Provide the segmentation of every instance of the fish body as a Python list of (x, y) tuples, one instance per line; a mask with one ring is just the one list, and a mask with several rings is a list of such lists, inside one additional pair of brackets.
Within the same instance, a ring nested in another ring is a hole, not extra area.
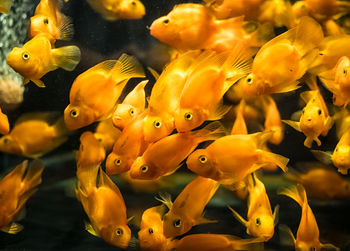
[(110, 119), (103, 120), (99, 122), (96, 128), (94, 135), (97, 140), (101, 142), (107, 152), (110, 152), (112, 149), (114, 144), (120, 136), (121, 134), (121, 130), (120, 130), (113, 125), (111, 117)]
[(2, 112), (1, 107), (0, 109), (0, 134), (1, 134), (5, 135), (9, 133), (10, 129), (10, 127), (7, 115)]
[(80, 137), (80, 145), (79, 150), (77, 154), (77, 165), (78, 167), (91, 166), (95, 166), (99, 165), (104, 161), (105, 157), (105, 150), (102, 144), (102, 143), (97, 140), (92, 132), (86, 131)]
[(284, 131), (279, 111), (275, 102), (271, 97), (267, 97), (263, 102), (263, 109), (265, 112), (265, 121), (264, 123), (265, 131), (272, 131), (273, 133), (270, 139), (269, 138), (269, 142), (273, 144), (278, 145), (282, 142), (284, 135)]

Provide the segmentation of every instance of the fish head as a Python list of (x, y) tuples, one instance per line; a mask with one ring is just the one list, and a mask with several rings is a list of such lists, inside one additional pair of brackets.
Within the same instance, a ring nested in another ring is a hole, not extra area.
[(201, 149), (194, 151), (188, 158), (186, 162), (187, 168), (191, 170), (193, 172), (201, 176), (209, 178), (214, 178), (215, 176), (216, 170), (214, 161), (210, 157), (207, 150), (205, 149)]
[(123, 19), (138, 19), (142, 18), (145, 14), (145, 8), (141, 1), (137, 0), (124, 0), (119, 2), (118, 11), (119, 16)]
[(303, 133), (308, 135), (308, 134), (316, 132), (322, 132), (324, 128), (325, 118), (324, 112), (322, 110), (318, 105), (311, 104), (310, 106), (309, 102), (303, 110), (302, 109), (302, 114), (300, 118), (300, 128)]
[(144, 140), (148, 142), (154, 142), (169, 135), (174, 129), (174, 122), (172, 117), (166, 116), (160, 117), (162, 116), (149, 116), (149, 115), (144, 118), (143, 128), (144, 126)]
[(305, 4), (305, 1), (299, 1), (292, 5), (292, 10), (295, 16), (299, 18), (303, 16), (308, 16), (308, 11)]
[(104, 161), (105, 157), (105, 150), (102, 144), (97, 140), (92, 132), (86, 131), (81, 135), (80, 140), (80, 145), (77, 157), (77, 161), (78, 165), (84, 165), (82, 166), (91, 165), (98, 165), (102, 163)]
[(58, 36), (58, 30), (56, 26), (56, 21), (55, 23), (54, 19), (49, 16), (43, 15), (36, 15), (32, 17), (31, 16), (30, 20), (29, 37), (33, 37), (41, 33), (50, 34), (53, 38), (57, 38)]
[(137, 111), (134, 106), (127, 104), (119, 104), (116, 109), (113, 115), (112, 119), (114, 126), (122, 130), (122, 129), (126, 127), (126, 125), (130, 123), (136, 116), (137, 118)]
[(115, 246), (125, 249), (129, 246), (129, 244), (131, 237), (131, 232), (130, 228), (126, 225), (108, 225), (100, 229), (99, 233), (101, 237), (102, 238), (107, 242)]
[(171, 210), (166, 214), (164, 215), (163, 220), (163, 232), (165, 237), (168, 238), (176, 237), (185, 233), (191, 229), (194, 223), (193, 222), (195, 221), (186, 218), (184, 215), (177, 215), (173, 212)]
[(338, 144), (335, 149), (332, 156), (332, 161), (334, 165), (335, 166), (340, 169), (349, 169), (350, 167), (350, 146), (346, 144)]
[(243, 97), (247, 98), (248, 97), (255, 97), (264, 94), (264, 92), (262, 88), (264, 84), (268, 84), (261, 81), (261, 79), (257, 77), (254, 73), (250, 73), (244, 78), (240, 80), (239, 80), (238, 84), (242, 86)]
[(95, 122), (95, 114), (93, 110), (88, 108), (84, 108), (80, 106), (76, 106), (69, 104), (66, 108), (64, 112), (64, 119), (66, 126), (69, 130), (75, 130), (86, 126), (91, 124), (91, 123)]
[(13, 154), (21, 155), (23, 152), (22, 147), (21, 149), (20, 143), (15, 140), (11, 135), (6, 135), (0, 138), (0, 151), (8, 153)]
[(339, 59), (337, 64), (336, 66), (335, 79), (335, 83), (338, 84), (339, 84), (339, 88), (342, 93), (348, 94), (350, 91), (350, 61), (348, 57), (344, 56)]
[(152, 168), (152, 166), (148, 163), (145, 162), (142, 156), (140, 156), (136, 158), (132, 165), (130, 169), (130, 174), (131, 178), (138, 179), (146, 180), (155, 179), (159, 177), (156, 171), (156, 168)]
[(255, 215), (249, 220), (248, 225), (249, 232), (252, 236), (259, 237), (264, 239), (264, 241), (267, 241), (273, 237), (274, 233), (274, 229), (275, 225), (274, 224), (274, 219), (272, 215), (264, 214), (259, 214)]
[(180, 30), (175, 20), (174, 20), (169, 16), (163, 16), (153, 21), (153, 22), (150, 27), (150, 34), (162, 42), (172, 46), (176, 46), (177, 42), (178, 44), (180, 40), (179, 34), (179, 30)]
[(105, 149), (105, 151), (110, 151), (113, 147), (114, 142), (115, 142), (113, 138), (108, 136), (107, 134), (99, 133), (94, 133), (95, 138), (102, 144)]
[(116, 174), (120, 174), (125, 172), (129, 170), (131, 165), (129, 159), (124, 155), (117, 154), (113, 152), (111, 152), (108, 156), (106, 162), (106, 173), (109, 175)]
[(334, 105), (337, 106), (342, 106), (347, 102), (346, 98), (341, 95), (333, 94), (332, 100)]
[(176, 111), (175, 116), (175, 126), (178, 132), (184, 132), (189, 131), (199, 126), (205, 121), (208, 119), (209, 115), (204, 109), (187, 108), (185, 109), (181, 108)]
[(166, 241), (166, 239), (164, 235), (156, 229), (152, 227), (148, 227), (150, 228), (145, 228), (141, 229), (138, 233), (138, 237), (141, 250), (163, 250), (163, 246), (165, 245)]
[(24, 48), (15, 47), (12, 50), (9, 54), (6, 60), (6, 63), (13, 68), (13, 69), (24, 77), (29, 77), (35, 75), (39, 70), (40, 63), (35, 55), (31, 54), (29, 51)]

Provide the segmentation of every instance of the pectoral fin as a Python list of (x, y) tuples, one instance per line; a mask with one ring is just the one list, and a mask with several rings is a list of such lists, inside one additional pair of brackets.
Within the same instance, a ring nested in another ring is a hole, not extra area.
[(196, 219), (194, 225), (208, 224), (213, 223), (217, 223), (217, 220), (211, 220), (207, 219), (202, 215), (200, 218)]
[(46, 86), (45, 85), (41, 80), (37, 79), (33, 80), (35, 79), (30, 80), (34, 83), (36, 83), (34, 84), (41, 88), (45, 88)]
[(0, 230), (9, 234), (16, 234), (22, 230), (23, 228), (23, 226), (17, 223), (11, 223), (10, 225), (0, 228)]
[(280, 241), (281, 245), (286, 246), (294, 246), (296, 241), (294, 236), (291, 230), (288, 226), (284, 225), (279, 225), (279, 231)]
[(276, 226), (279, 220), (279, 205), (276, 205), (274, 209), (273, 216), (274, 221), (274, 225)]
[(300, 132), (301, 132), (300, 126), (300, 122), (289, 120), (282, 120), (282, 122), (290, 126), (296, 130)]
[(229, 206), (228, 207), (231, 211), (236, 219), (246, 227), (247, 227), (247, 223), (249, 223), (233, 209)]
[(85, 222), (85, 230), (86, 230), (91, 234), (97, 237), (99, 237), (99, 236), (96, 232), (91, 224), (87, 222)]

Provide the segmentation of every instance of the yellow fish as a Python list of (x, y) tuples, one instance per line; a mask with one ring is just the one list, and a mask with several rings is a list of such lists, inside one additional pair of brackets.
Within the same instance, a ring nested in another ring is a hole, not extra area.
[(106, 151), (106, 152), (110, 152), (112, 149), (114, 144), (120, 136), (122, 132), (117, 128), (113, 126), (112, 120), (110, 117), (109, 119), (100, 121), (97, 126), (94, 135), (97, 140), (102, 143)]
[(102, 143), (97, 140), (92, 132), (88, 131), (85, 131), (80, 137), (80, 145), (79, 150), (77, 153), (77, 166), (80, 167), (84, 168), (84, 166), (94, 166), (99, 165), (104, 161), (106, 153)]

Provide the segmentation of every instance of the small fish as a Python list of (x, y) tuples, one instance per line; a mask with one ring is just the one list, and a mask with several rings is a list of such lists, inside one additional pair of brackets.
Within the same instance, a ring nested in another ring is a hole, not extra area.
[(306, 168), (306, 172), (299, 172), (295, 170), (291, 170), (286, 174), (285, 178), (289, 181), (302, 184), (305, 188), (309, 197), (310, 197), (325, 201), (338, 199), (339, 200), (350, 197), (350, 182), (342, 177), (333, 170), (326, 166), (320, 163), (314, 162), (316, 163), (302, 163), (301, 167), (305, 170)]
[(37, 158), (58, 147), (68, 139), (68, 131), (65, 125), (62, 117), (57, 119), (56, 113), (28, 113), (21, 116), (16, 122), (9, 134), (0, 138), (0, 151), (12, 154), (34, 158)]
[(140, 230), (138, 233), (138, 237), (140, 245), (140, 249), (143, 251), (163, 251), (167, 245), (168, 240), (163, 234), (163, 224), (162, 217), (165, 213), (165, 209), (164, 205), (159, 205), (161, 206), (156, 206), (148, 209), (143, 212), (141, 222)]
[(225, 131), (220, 122), (213, 122), (202, 129), (195, 131), (173, 134), (149, 145), (143, 155), (137, 158), (132, 165), (130, 169), (130, 177), (137, 179), (157, 179), (162, 176), (171, 174), (177, 170), (180, 166), (180, 163), (196, 148), (199, 143), (210, 140), (214, 140), (221, 136), (225, 135)]
[(170, 210), (163, 216), (163, 232), (165, 237), (169, 238), (181, 235), (187, 232), (195, 225), (211, 223), (217, 222), (204, 219), (203, 212), (204, 209), (219, 187), (219, 183), (211, 179), (205, 178), (198, 176), (187, 185), (173, 202), (172, 202), (169, 194), (157, 199), (167, 206)]
[(59, 68), (69, 71), (73, 71), (79, 62), (80, 60), (80, 49), (76, 46), (67, 46), (59, 48), (54, 48), (51, 44), (49, 35), (45, 33), (40, 33), (23, 45), (23, 48), (16, 47), (10, 52), (6, 60), (7, 64), (24, 77), (24, 84), (26, 84), (30, 81), (34, 82), (39, 87), (45, 87), (45, 84), (40, 79), (46, 74)]
[(122, 19), (141, 19), (145, 14), (145, 8), (141, 1), (137, 0), (87, 0), (88, 4), (106, 20), (109, 21), (114, 21)]
[(97, 140), (92, 132), (88, 131), (85, 131), (80, 137), (80, 145), (79, 150), (77, 154), (77, 165), (78, 167), (91, 166), (96, 166), (101, 164), (104, 160), (106, 155), (105, 150), (102, 144), (102, 143)]
[(325, 164), (332, 164), (339, 170), (337, 171), (344, 175), (348, 174), (348, 169), (350, 169), (350, 128), (348, 128), (346, 132), (343, 134), (335, 148), (333, 154), (329, 154), (329, 153), (317, 150), (312, 151), (316, 158), (318, 159)]
[(181, 132), (188, 131), (197, 127), (207, 120), (217, 120), (223, 117), (228, 111), (230, 107), (223, 105), (222, 99), (227, 90), (239, 79), (245, 76), (250, 71), (251, 55), (247, 50), (243, 50), (241, 45), (237, 45), (232, 51), (217, 54), (212, 52), (204, 52), (202, 60), (195, 67), (188, 78), (180, 96), (180, 104), (175, 114), (175, 124), (177, 131)]
[(306, 137), (304, 144), (306, 147), (311, 148), (313, 140), (320, 146), (322, 142), (317, 138), (321, 135), (326, 136), (333, 125), (333, 121), (328, 112), (326, 104), (318, 89), (301, 93), (300, 96), (306, 104), (302, 111), (301, 117), (299, 122), (288, 120), (283, 120), (283, 122), (294, 128), (296, 130), (303, 133)]
[(247, 229), (248, 234), (262, 239), (266, 242), (272, 238), (274, 234), (274, 228), (277, 223), (278, 219), (278, 214), (279, 206), (276, 206), (274, 211), (272, 214), (271, 206), (264, 185), (256, 176), (254, 172), (248, 179), (248, 189), (249, 193), (248, 202), (248, 207), (247, 220), (240, 216), (236, 211), (229, 207), (236, 219), (242, 223)]
[(308, 251), (311, 250), (319, 251), (323, 248), (331, 249), (336, 250), (340, 250), (331, 244), (324, 244), (320, 243), (319, 238), (319, 229), (314, 215), (308, 203), (307, 196), (304, 187), (299, 184), (290, 188), (283, 188), (278, 191), (278, 194), (287, 196), (291, 198), (297, 202), (301, 206), (302, 210), (301, 218), (297, 233), (296, 240), (291, 230), (287, 227), (285, 229), (292, 240), (296, 250)]
[[(84, 210), (92, 223), (86, 223), (85, 229), (93, 235), (98, 236), (108, 243), (115, 246), (125, 249), (128, 247), (131, 237), (131, 231), (127, 224), (127, 218), (125, 202), (120, 191), (110, 178), (106, 175), (102, 169), (97, 166), (95, 166), (83, 176), (80, 176), (76, 192), (78, 200), (82, 203)], [(100, 173), (98, 185), (96, 183), (98, 172), (99, 170)]]
[(121, 135), (121, 131), (113, 125), (112, 120), (110, 117), (109, 119), (103, 120), (99, 122), (96, 128), (94, 135), (97, 140), (102, 143), (106, 151), (106, 152), (110, 152), (112, 149), (114, 144), (120, 136)]
[(27, 200), (37, 191), (37, 187), (41, 182), (41, 175), (43, 171), (44, 167), (40, 161), (34, 160), (29, 168), (28, 165), (28, 161), (24, 161), (3, 178), (0, 182), (0, 230), (7, 233), (12, 234), (16, 234), (24, 228), (20, 224), (12, 222), (17, 219), (16, 218), (20, 217), (20, 213)]
[(144, 112), (146, 103), (145, 102), (145, 93), (144, 89), (146, 84), (148, 83), (148, 80), (146, 80), (141, 82), (127, 95), (122, 103), (123, 104), (118, 104), (114, 113), (112, 117), (113, 125), (121, 130), (140, 114)]
[(2, 112), (1, 107), (0, 109), (0, 134), (1, 134), (5, 135), (9, 133), (10, 129), (10, 127), (7, 115)]
[(209, 251), (213, 251), (218, 250), (222, 251), (243, 250), (263, 250), (263, 247), (259, 243), (263, 241), (257, 238), (249, 239), (241, 239), (235, 236), (230, 235), (218, 234), (191, 234), (186, 236), (185, 236), (179, 240), (177, 239), (172, 240), (168, 245), (166, 251), (174, 251), (172, 250), (180, 251), (190, 251), (194, 250)]
[(272, 131), (273, 133), (270, 139), (269, 138), (269, 142), (273, 144), (278, 145), (282, 142), (284, 135), (284, 131), (279, 111), (275, 102), (270, 96), (265, 97), (267, 98), (263, 98), (263, 109), (265, 112), (265, 124), (264, 122), (265, 131)]
[(124, 54), (117, 60), (108, 60), (98, 64), (78, 76), (73, 83), (70, 92), (70, 103), (66, 108), (64, 112), (64, 118), (68, 129), (75, 130), (95, 122), (109, 118), (114, 111), (119, 97), (128, 80), (132, 78), (141, 78), (145, 77), (142, 67), (134, 57)]
[(272, 133), (270, 132), (266, 132), (262, 133), (258, 133), (245, 135), (230, 135), (222, 137), (216, 140), (205, 149), (200, 149), (193, 152), (188, 158), (186, 162), (188, 169), (199, 175), (216, 180), (224, 184), (229, 180), (230, 184), (243, 180), (248, 175), (269, 163), (273, 163), (280, 167), (285, 173), (287, 170), (287, 164), (289, 159), (277, 154), (262, 150), (262, 148)]
[(323, 39), (323, 32), (321, 26), (310, 17), (303, 17), (297, 26), (274, 38), (261, 47), (254, 59), (252, 67), (252, 73), (238, 83), (243, 89), (244, 97), (253, 97), (275, 93), (282, 93), (291, 91), (299, 88), (300, 79), (306, 72), (311, 64), (319, 53), (317, 47)]
[(0, 13), (8, 14), (8, 13), (10, 10), (13, 0), (2, 0), (0, 3)]
[(70, 40), (73, 36), (73, 26), (70, 19), (66, 16), (60, 12), (61, 4), (60, 0), (41, 0), (35, 10), (34, 16), (30, 18), (29, 37), (32, 38), (41, 33), (45, 33), (50, 35), (50, 43), (54, 46), (56, 40)]

